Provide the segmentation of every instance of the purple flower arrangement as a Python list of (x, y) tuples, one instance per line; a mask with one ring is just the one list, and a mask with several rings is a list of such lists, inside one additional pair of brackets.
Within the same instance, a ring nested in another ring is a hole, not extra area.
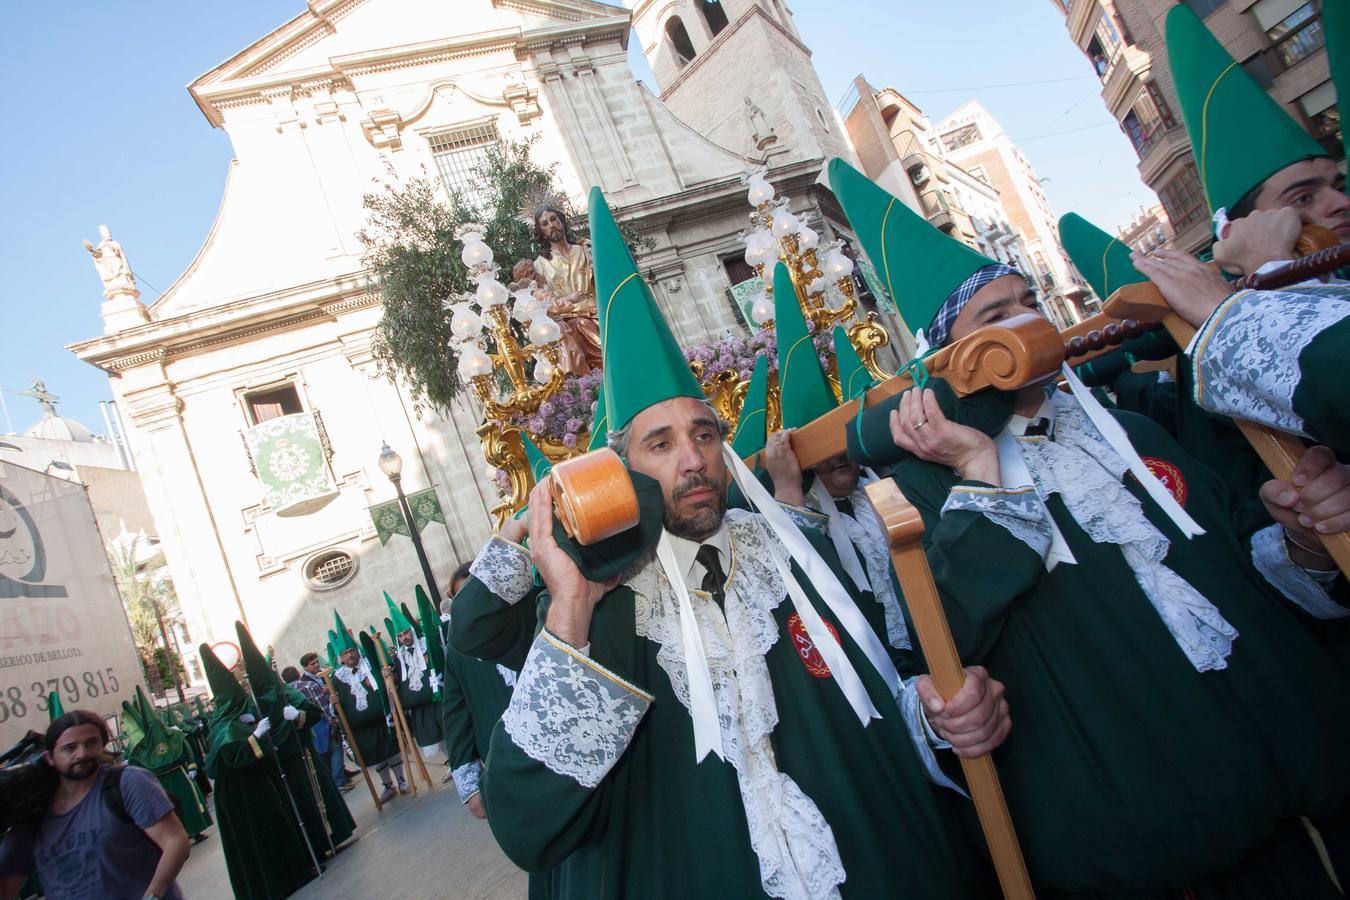
[[(584, 444), (595, 415), (597, 397), (603, 374), (596, 370), (584, 376), (566, 376), (560, 389), (531, 415), (515, 417), (510, 423), (531, 433), (571, 448)], [(702, 363), (702, 379), (705, 383), (725, 372), (732, 372), (741, 381), (749, 381), (758, 356), (767, 356), (770, 372), (777, 371), (777, 340), (775, 331), (763, 330), (749, 337), (732, 336), (685, 349), (685, 356), (692, 363)], [(823, 367), (828, 371), (833, 353), (831, 333), (814, 334), (813, 342)]]

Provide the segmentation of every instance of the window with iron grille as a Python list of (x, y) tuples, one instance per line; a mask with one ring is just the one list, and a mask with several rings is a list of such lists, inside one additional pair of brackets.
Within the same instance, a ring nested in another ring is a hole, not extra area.
[(1187, 164), (1178, 175), (1157, 191), (1159, 198), (1166, 210), (1175, 232), (1180, 234), (1206, 217), (1205, 199), (1194, 164)]
[(317, 590), (329, 590), (339, 587), (351, 580), (356, 570), (356, 561), (353, 555), (342, 549), (329, 549), (315, 554), (304, 564), (303, 571), (304, 578), (311, 588)]
[(494, 123), (486, 122), (428, 136), (428, 141), (441, 181), (448, 192), (471, 196), (477, 191), (477, 170), (485, 162), (488, 149), (498, 142), (498, 135)]

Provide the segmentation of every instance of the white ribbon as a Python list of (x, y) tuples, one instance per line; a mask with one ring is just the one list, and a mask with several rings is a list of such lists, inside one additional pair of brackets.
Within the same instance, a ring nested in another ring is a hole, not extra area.
[(874, 718), (881, 718), (852, 664), (841, 645), (833, 636), (794, 576), (789, 565), (773, 542), (769, 541), (768, 546), (771, 555), (806, 632), (864, 727)]
[(1158, 506), (1165, 512), (1187, 538), (1204, 534), (1205, 530), (1183, 509), (1172, 494), (1149, 469), (1130, 442), (1126, 433), (1117, 420), (1106, 411), (1066, 363), (1062, 365), (1061, 371), (1075, 398), (1104, 439), (1126, 463), (1131, 472)]
[[(748, 469), (727, 443), (723, 443), (723, 453), (733, 477), (743, 494), (763, 517), (786, 548), (792, 560), (799, 565), (818, 594), (885, 681), (892, 696), (898, 696), (901, 690), (901, 679), (884, 645), (872, 629), (849, 593), (832, 570), (816, 552), (798, 527)], [(854, 706), (864, 724), (871, 716)]]
[(838, 509), (833, 498), (821, 480), (817, 476), (808, 494), (814, 499), (822, 514), (827, 517), (827, 532), (840, 558), (843, 568), (860, 591), (872, 592), (873, 589), (859, 559), (858, 554), (847, 533), (846, 527), (840, 518), (842, 514)]
[(667, 532), (663, 529), (657, 544), (657, 557), (675, 594), (679, 609), (682, 642), (689, 689), (690, 708), (695, 740), (696, 761), (701, 762), (710, 751), (725, 760), (720, 723), (704, 646), (683, 573), (680, 568)]

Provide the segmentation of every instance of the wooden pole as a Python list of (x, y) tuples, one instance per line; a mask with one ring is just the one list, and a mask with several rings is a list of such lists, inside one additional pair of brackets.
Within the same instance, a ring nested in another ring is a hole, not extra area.
[(351, 747), (354, 759), (362, 773), (376, 807), (377, 811), (382, 811), (382, 806), (367, 768), (362, 758), (353, 732), (348, 724), (339, 698), (333, 685), (331, 673), (324, 673), (324, 679), (333, 705), (341, 726)]
[(394, 721), (401, 737), (401, 744), (406, 745), (405, 756), (412, 756), (412, 762), (407, 763), (408, 773), (408, 780), (415, 796), (417, 792), (416, 783), (416, 773), (420, 772), (430, 791), (434, 788), (419, 750), (411, 735), (406, 717), (397, 690), (397, 683), (379, 637), (379, 632), (375, 631), (373, 635), (376, 648), (380, 658), (386, 684), (395, 712)]
[[(886, 527), (892, 560), (931, 676), (941, 696), (949, 700), (965, 682), (964, 671), (921, 543), (924, 527), (919, 511), (908, 502), (892, 478), (868, 484), (864, 489)], [(1035, 900), (1032, 886), (991, 756), (959, 758), (1004, 897), (1008, 900)]]

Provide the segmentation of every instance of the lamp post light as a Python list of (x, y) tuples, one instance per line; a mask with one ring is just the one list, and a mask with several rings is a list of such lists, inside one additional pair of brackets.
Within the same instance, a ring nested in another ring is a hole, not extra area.
[(418, 557), (426, 583), (428, 597), (437, 609), (441, 599), (435, 577), (430, 565), (410, 508), (401, 485), (402, 461), (401, 456), (390, 447), (387, 442), (383, 442), (381, 453), (378, 461), (379, 467), (395, 487), (402, 516), (408, 527), (410, 536)]

